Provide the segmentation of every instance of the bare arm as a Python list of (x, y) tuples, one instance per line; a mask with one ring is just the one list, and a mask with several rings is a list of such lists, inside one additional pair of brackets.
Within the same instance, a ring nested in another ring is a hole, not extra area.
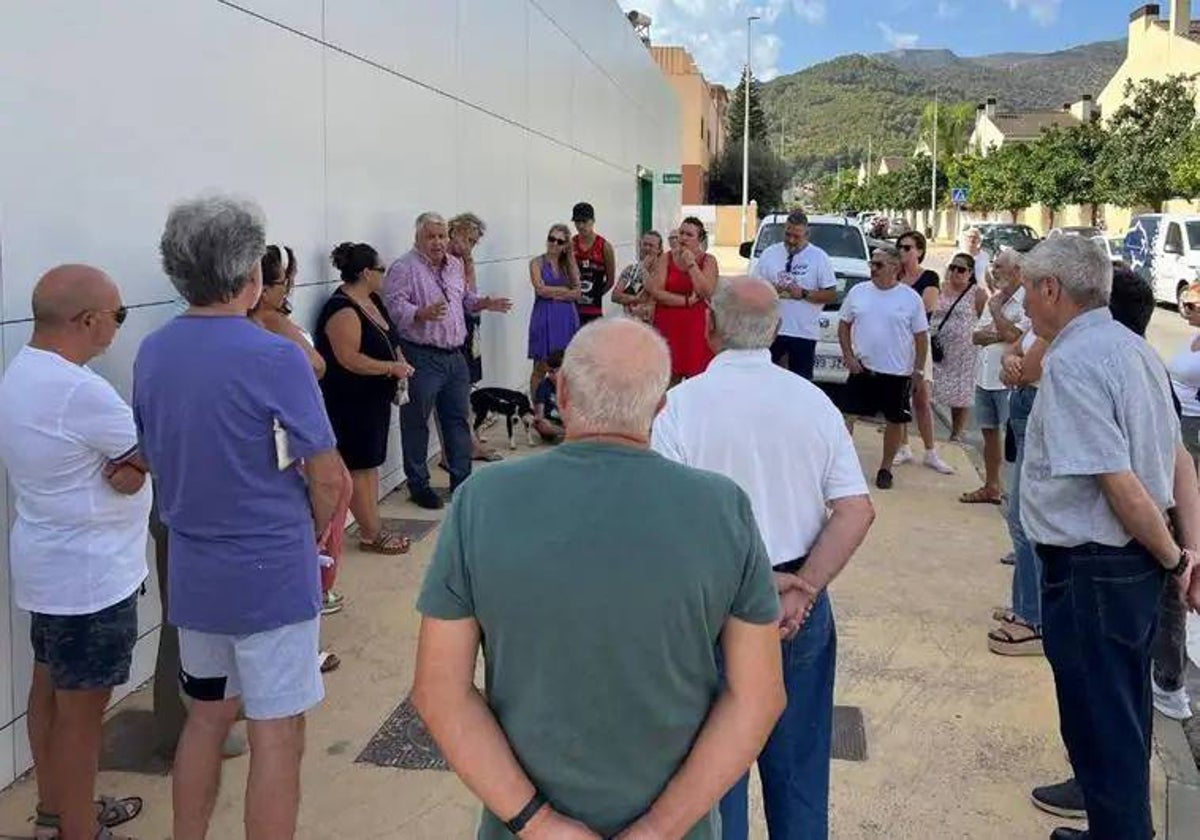
[(288, 317), (281, 313), (267, 313), (263, 321), (269, 330), (290, 340), (303, 350), (318, 380), (322, 379), (326, 371), (326, 364), (323, 358), (305, 337), (303, 331)]
[(654, 300), (667, 306), (681, 307), (687, 305), (687, 298), (683, 295), (670, 292), (666, 290), (666, 281), (668, 262), (670, 258), (669, 254), (659, 261), (652, 276), (648, 278), (646, 287), (649, 294)]
[(544, 299), (565, 301), (578, 299), (577, 286), (577, 275), (575, 288), (565, 287), (555, 287), (547, 285), (542, 278), (541, 271), (544, 260), (544, 257), (535, 257), (530, 264), (530, 279), (536, 296)]
[(937, 308), (939, 300), (940, 292), (938, 288), (931, 286), (923, 290), (921, 297), (925, 312), (930, 313), (934, 312)]
[(307, 480), (309, 497), (313, 513), (315, 533), (319, 535), (325, 532), (335, 513), (344, 484), (345, 470), (341, 459), (335, 449), (304, 459), (304, 469)]
[[(421, 621), (412, 701), (448, 762), (466, 785), (492, 813), (504, 820), (513, 818), (534, 796), (536, 788), (518, 762), (504, 733), (484, 699), (474, 685), (474, 673), (481, 635), (476, 619), (443, 620), (426, 617)], [(549, 822), (562, 819), (547, 806), (541, 809), (522, 834), (532, 836)], [(597, 836), (585, 833), (570, 836)]]
[(647, 813), (618, 838), (647, 837), (680, 838), (705, 816), (755, 760), (787, 702), (782, 679), (782, 664), (778, 631), (775, 625), (754, 625), (730, 617), (722, 628), (721, 642), (726, 672), (725, 684), (685, 762)]
[(718, 270), (715, 258), (705, 259), (702, 268), (698, 263), (689, 270), (689, 275), (698, 296), (704, 299), (710, 299), (715, 292), (718, 281)]
[(838, 293), (837, 288), (826, 288), (828, 289), (808, 290), (805, 294), (804, 299), (815, 304), (826, 304), (836, 302)]
[(1004, 316), (1003, 309), (1013, 296), (1014, 290), (1006, 289), (993, 296), (989, 302), (989, 306), (993, 315), (994, 329), (998, 341), (1009, 343), (1019, 340), (1024, 331), (1014, 322), (1009, 320)]
[(987, 291), (977, 285), (975, 291), (975, 295), (974, 306), (977, 319), (982, 313), (987, 304), (989, 297)]
[(362, 326), (357, 314), (348, 308), (335, 313), (326, 323), (325, 330), (335, 357), (341, 366), (352, 373), (367, 376), (391, 376), (397, 374), (397, 363), (372, 358), (360, 351)]
[(829, 506), (831, 514), (811, 550), (807, 560), (797, 576), (812, 589), (818, 592), (826, 588), (843, 569), (865, 538), (875, 518), (875, 511), (869, 496), (851, 496), (832, 501)]
[[(1167, 520), (1136, 475), (1131, 470), (1118, 473), (1110, 473), (1097, 476), (1102, 491), (1109, 505), (1127, 533), (1143, 546), (1166, 568), (1172, 568), (1180, 557), (1180, 548), (1168, 529)], [(1176, 468), (1178, 472), (1178, 457)]]
[(928, 355), (929, 339), (929, 333), (926, 331), (914, 335), (915, 357), (914, 375), (923, 373)]
[[(615, 303), (627, 306), (633, 305), (642, 301), (642, 295), (636, 295), (628, 292), (629, 283), (633, 277), (636, 270), (627, 275), (623, 272), (612, 292), (612, 298)], [(644, 264), (639, 264), (638, 268), (642, 270), (644, 274), (648, 274), (645, 270)]]
[(601, 292), (601, 296), (613, 288), (616, 274), (616, 260), (614, 250), (611, 244), (606, 240), (604, 244), (603, 251), (605, 265), (606, 281), (605, 287)]

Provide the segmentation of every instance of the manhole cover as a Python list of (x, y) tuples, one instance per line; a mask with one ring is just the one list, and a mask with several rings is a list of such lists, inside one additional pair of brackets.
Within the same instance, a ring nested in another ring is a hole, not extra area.
[(834, 706), (832, 758), (848, 761), (867, 761), (867, 745), (864, 718), (860, 707)]
[(369, 763), (379, 766), (419, 770), (449, 770), (449, 766), (438, 750), (431, 736), (407, 697), (388, 718), (356, 759), (356, 763)]

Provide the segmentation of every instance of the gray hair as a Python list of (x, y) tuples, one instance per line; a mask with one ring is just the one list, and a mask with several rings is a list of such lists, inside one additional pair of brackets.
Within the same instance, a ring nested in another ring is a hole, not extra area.
[(160, 244), (163, 269), (182, 297), (195, 307), (230, 302), (241, 293), (266, 249), (265, 219), (260, 208), (249, 200), (217, 195), (190, 200), (175, 205), (169, 213)]
[(1074, 236), (1055, 236), (1042, 241), (1021, 259), (1021, 267), (1025, 279), (1035, 285), (1050, 277), (1057, 279), (1067, 296), (1082, 308), (1089, 309), (1107, 306), (1111, 295), (1113, 271), (1111, 260), (1098, 244), (1087, 238)]
[(425, 211), (418, 215), (415, 222), (414, 229), (418, 234), (426, 225), (435, 224), (446, 225), (446, 219), (440, 214), (433, 211)]
[(901, 261), (901, 256), (897, 247), (890, 244), (882, 242), (872, 247), (872, 253), (877, 252), (881, 252), (893, 260), (897, 261)]
[(647, 435), (670, 381), (670, 354), (664, 339), (651, 328), (635, 320), (623, 317), (601, 319), (579, 330), (565, 351), (560, 374), (568, 383), (569, 399), (568, 425), (575, 425), (580, 430), (594, 433)]
[(468, 211), (457, 215), (451, 218), (448, 222), (448, 228), (451, 233), (460, 229), (466, 231), (474, 230), (481, 238), (486, 232), (486, 224), (479, 216), (472, 212)]
[[(731, 350), (752, 350), (769, 348), (775, 339), (780, 320), (780, 309), (778, 293), (772, 285), (764, 281), (751, 278), (741, 278), (720, 281), (710, 303), (710, 311), (714, 327), (721, 339), (721, 348)], [(760, 294), (761, 300), (756, 300), (745, 294), (738, 294), (742, 290), (748, 290), (752, 284)], [(762, 305), (769, 300), (769, 305)]]

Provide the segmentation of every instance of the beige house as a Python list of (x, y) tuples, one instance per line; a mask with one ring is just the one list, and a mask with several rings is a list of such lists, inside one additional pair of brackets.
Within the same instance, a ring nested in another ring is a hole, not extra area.
[(681, 136), (682, 204), (704, 204), (708, 174), (712, 161), (724, 152), (726, 141), (726, 120), (729, 98), (725, 87), (707, 82), (687, 48), (676, 46), (651, 46), (650, 51), (678, 98), (681, 108)]
[(1059, 110), (1039, 110), (1019, 112), (1003, 112), (998, 110), (996, 97), (991, 97), (977, 107), (975, 126), (968, 141), (968, 148), (975, 153), (984, 156), (1008, 143), (1019, 143), (1034, 141), (1045, 131), (1053, 127), (1064, 129), (1094, 120), (1099, 117), (1091, 95), (1086, 95), (1076, 103), (1067, 103)]
[(1151, 4), (1140, 7), (1130, 17), (1126, 59), (1099, 95), (1098, 104), (1103, 115), (1113, 115), (1124, 101), (1126, 83), (1131, 80), (1135, 83), (1145, 79), (1164, 79), (1172, 75), (1200, 73), (1200, 21), (1191, 19), (1190, 0), (1172, 0), (1169, 4), (1169, 17), (1165, 20), (1160, 17), (1160, 5)]

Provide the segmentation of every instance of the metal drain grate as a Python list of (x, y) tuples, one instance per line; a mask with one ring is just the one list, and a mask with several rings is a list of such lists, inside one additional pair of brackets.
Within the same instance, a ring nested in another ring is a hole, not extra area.
[(868, 756), (864, 717), (860, 707), (834, 706), (832, 758), (847, 761), (866, 761)]
[(418, 770), (439, 770), (446, 771), (450, 769), (410, 701), (407, 697), (392, 713), (356, 759), (356, 763), (370, 763), (378, 766)]

